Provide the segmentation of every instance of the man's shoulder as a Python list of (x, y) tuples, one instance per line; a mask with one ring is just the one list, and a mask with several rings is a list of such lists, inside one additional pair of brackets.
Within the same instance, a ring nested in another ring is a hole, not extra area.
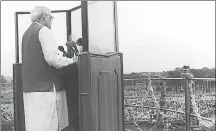
[(26, 30), (23, 35), (23, 37), (29, 34), (29, 33), (33, 33), (36, 32), (36, 33), (40, 31), (42, 29), (40, 28), (44, 28), (42, 26), (35, 23), (31, 23), (31, 24)]
[(43, 28), (43, 25), (37, 23), (33, 23), (30, 25), (30, 29), (31, 27), (34, 28), (39, 28), (39, 29)]
[(44, 26), (39, 30), (39, 34), (46, 35), (47, 36), (48, 34), (48, 36), (52, 35), (52, 32), (48, 27)]
[(49, 28), (45, 26), (40, 24), (40, 23), (35, 22), (31, 24), (30, 27), (32, 26), (35, 27), (39, 28), (39, 31), (42, 31), (40, 30), (45, 31), (50, 31), (50, 29)]
[(41, 27), (40, 31), (49, 31), (47, 32), (51, 31), (48, 27), (44, 26), (42, 27)]

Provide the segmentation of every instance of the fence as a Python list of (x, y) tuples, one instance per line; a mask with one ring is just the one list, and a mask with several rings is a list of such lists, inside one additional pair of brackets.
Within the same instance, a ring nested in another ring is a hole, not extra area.
[(13, 113), (14, 115), (13, 106), (13, 88), (12, 83), (1, 83), (1, 130), (4, 131), (12, 131), (13, 129), (13, 122), (14, 118)]
[(185, 68), (182, 74), (182, 78), (150, 78), (128, 79), (124, 79), (124, 88), (125, 98), (124, 102), (125, 106), (125, 120), (126, 130), (130, 130), (133, 131), (137, 130), (142, 131), (151, 130), (149, 131), (155, 130), (168, 131), (170, 130), (175, 131), (187, 130), (185, 131), (198, 130), (206, 131), (215, 130), (215, 111), (213, 106), (215, 103), (215, 78), (193, 78), (192, 74), (189, 73), (189, 68)]

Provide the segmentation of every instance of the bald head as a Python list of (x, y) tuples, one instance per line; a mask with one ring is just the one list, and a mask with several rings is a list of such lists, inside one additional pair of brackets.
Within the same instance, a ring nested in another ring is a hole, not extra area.
[(52, 18), (53, 18), (51, 14), (51, 10), (46, 7), (41, 6), (37, 6), (33, 8), (31, 12), (31, 21), (33, 22), (37, 22), (43, 25), (49, 27), (47, 28), (51, 28)]

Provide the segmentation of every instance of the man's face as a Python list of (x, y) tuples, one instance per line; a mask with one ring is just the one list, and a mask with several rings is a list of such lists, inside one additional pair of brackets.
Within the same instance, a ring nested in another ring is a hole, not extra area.
[(52, 22), (54, 17), (50, 14), (45, 14), (44, 16), (45, 22), (45, 24), (44, 25), (48, 27), (50, 30), (51, 28)]

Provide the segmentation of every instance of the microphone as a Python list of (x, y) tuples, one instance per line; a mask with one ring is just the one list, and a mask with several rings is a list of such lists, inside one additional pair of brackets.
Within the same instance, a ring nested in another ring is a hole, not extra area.
[(77, 46), (82, 46), (82, 38), (78, 38), (78, 40), (74, 41), (72, 40), (71, 36), (69, 36), (69, 40), (66, 42), (67, 50), (67, 56), (71, 56), (72, 54), (70, 53), (75, 53), (76, 56), (78, 56), (79, 51)]
[(75, 48), (76, 53), (79, 52), (77, 48), (76, 42), (74, 41), (72, 41), (73, 45), (74, 50)]
[(76, 43), (78, 46), (82, 46), (82, 38), (79, 38), (76, 42)]
[(66, 54), (66, 51), (65, 51), (63, 46), (58, 46), (58, 48), (63, 54), (63, 56), (66, 56), (67, 52)]
[(77, 56), (78, 51), (79, 52), (76, 45), (75, 41), (70, 41), (66, 43), (66, 46), (70, 48), (71, 48), (71, 49)]

